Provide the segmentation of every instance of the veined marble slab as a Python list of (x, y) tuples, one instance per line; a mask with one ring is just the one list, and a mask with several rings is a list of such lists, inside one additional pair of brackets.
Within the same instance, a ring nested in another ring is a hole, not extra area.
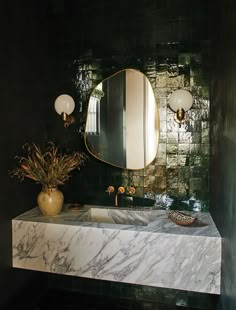
[[(96, 217), (92, 218), (91, 207), (96, 208), (96, 206), (87, 205), (80, 211), (70, 211), (66, 206), (61, 214), (55, 217), (43, 216), (37, 207), (19, 216), (12, 220), (13, 242), (13, 267), (97, 279), (176, 289), (214, 294), (220, 294), (221, 262), (221, 238), (209, 213), (194, 212), (187, 212), (198, 218), (196, 225), (188, 227), (179, 226), (168, 219), (169, 210), (145, 209), (135, 210), (101, 207), (102, 213), (96, 213), (100, 222), (92, 222)], [(109, 222), (111, 217), (115, 222)]]

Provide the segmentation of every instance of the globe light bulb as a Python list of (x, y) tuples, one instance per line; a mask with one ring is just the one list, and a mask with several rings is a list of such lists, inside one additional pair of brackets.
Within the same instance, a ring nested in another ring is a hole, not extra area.
[(169, 106), (171, 109), (171, 110), (175, 112), (175, 116), (174, 118), (175, 120), (179, 125), (181, 128), (181, 124), (185, 122), (186, 119), (185, 112), (189, 110), (192, 106), (193, 102), (193, 98), (191, 94), (191, 93), (186, 90), (182, 89), (178, 89), (172, 93), (169, 99)]
[(75, 103), (72, 97), (66, 94), (61, 94), (63, 95), (58, 96), (55, 101), (54, 106), (55, 109), (58, 114), (61, 115), (63, 113), (67, 113), (65, 114), (69, 115), (73, 112), (75, 107)]
[(192, 106), (193, 102), (193, 98), (191, 94), (187, 90), (179, 89), (172, 93), (169, 99), (169, 105), (171, 109), (175, 112), (176, 112), (180, 109), (183, 109), (185, 112), (189, 110)]

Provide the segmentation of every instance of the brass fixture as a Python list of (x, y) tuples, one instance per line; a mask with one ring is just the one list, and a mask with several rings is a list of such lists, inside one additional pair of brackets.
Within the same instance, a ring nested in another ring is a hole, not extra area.
[(183, 108), (180, 108), (176, 111), (175, 116), (175, 121), (180, 124), (184, 123), (186, 119), (185, 118), (185, 112)]
[(72, 124), (76, 121), (75, 120), (74, 116), (70, 115), (67, 115), (64, 111), (61, 115), (62, 117), (63, 123), (64, 121), (64, 127), (67, 128)]

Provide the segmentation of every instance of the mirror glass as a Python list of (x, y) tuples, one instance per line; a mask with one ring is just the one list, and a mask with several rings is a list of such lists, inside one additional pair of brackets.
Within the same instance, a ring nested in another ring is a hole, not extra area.
[(114, 166), (129, 169), (142, 169), (152, 162), (156, 156), (159, 138), (159, 115), (152, 87), (147, 77), (139, 71), (132, 69), (125, 69), (111, 76), (98, 84), (92, 92), (89, 101), (87, 118), (85, 130), (85, 143), (89, 152), (98, 159)]

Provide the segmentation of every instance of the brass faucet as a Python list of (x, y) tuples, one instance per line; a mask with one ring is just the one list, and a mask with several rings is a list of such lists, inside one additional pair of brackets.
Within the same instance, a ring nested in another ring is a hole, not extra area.
[[(123, 194), (128, 193), (130, 195), (134, 195), (136, 190), (134, 186), (130, 186), (128, 190), (126, 190), (124, 186), (119, 186), (115, 194), (115, 199), (114, 203), (115, 207), (118, 207), (118, 196), (119, 194)], [(114, 186), (109, 185), (106, 191), (109, 195), (115, 192), (115, 190)]]

